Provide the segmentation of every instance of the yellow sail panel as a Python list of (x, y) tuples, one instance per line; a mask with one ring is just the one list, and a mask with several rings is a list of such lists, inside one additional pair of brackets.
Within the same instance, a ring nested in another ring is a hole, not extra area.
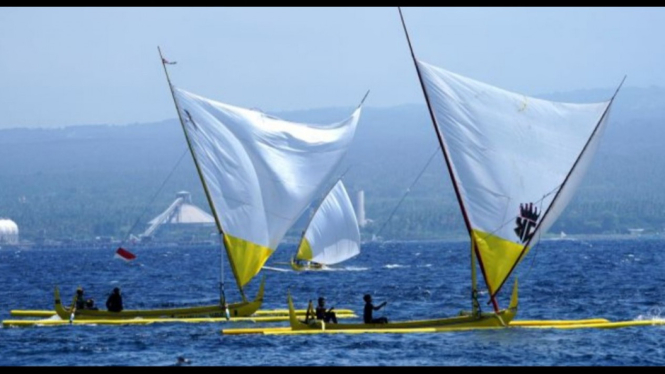
[(257, 274), (274, 251), (267, 247), (263, 246), (238, 238), (224, 234), (224, 242), (230, 261), (234, 273), (237, 281), (241, 288), (245, 285)]
[(313, 255), (312, 250), (309, 241), (305, 238), (303, 236), (303, 239), (300, 244), (296, 258), (300, 260), (308, 261), (312, 261)]
[[(482, 260), (483, 268), (489, 290), (492, 295), (496, 292), (498, 288), (509, 275), (513, 267), (517, 261), (524, 246), (508, 240), (503, 239), (497, 236), (477, 230), (472, 230), (473, 239), (476, 244)], [(525, 255), (528, 251), (527, 248)]]

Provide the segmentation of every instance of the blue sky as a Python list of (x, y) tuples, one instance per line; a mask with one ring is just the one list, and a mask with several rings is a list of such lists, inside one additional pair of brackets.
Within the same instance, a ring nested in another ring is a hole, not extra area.
[[(260, 108), (270, 112), (336, 106), (354, 106), (368, 88), (372, 90), (368, 106), (386, 106), (423, 102), (396, 8), (0, 8), (0, 106), (0, 128), (21, 127), (48, 127), (87, 124), (125, 124), (175, 118), (175, 113), (156, 50), (159, 44), (168, 58), (179, 62), (171, 70), (174, 84), (189, 91), (235, 105)], [(452, 71), (514, 91), (532, 95), (571, 90), (615, 87), (626, 73), (628, 86), (665, 86), (665, 49), (661, 38), (665, 33), (665, 8), (403, 8), (404, 14), (419, 58)]]

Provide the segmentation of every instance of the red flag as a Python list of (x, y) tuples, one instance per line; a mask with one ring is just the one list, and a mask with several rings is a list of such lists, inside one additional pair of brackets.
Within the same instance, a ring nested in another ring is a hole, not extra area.
[(114, 258), (121, 259), (127, 262), (134, 260), (137, 256), (121, 247), (119, 247), (116, 252)]

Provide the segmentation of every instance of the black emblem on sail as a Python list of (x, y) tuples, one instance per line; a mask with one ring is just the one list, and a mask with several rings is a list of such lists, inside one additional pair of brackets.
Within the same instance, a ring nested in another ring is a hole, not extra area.
[(516, 220), (516, 227), (514, 230), (517, 235), (523, 244), (530, 240), (534, 233), (540, 213), (538, 211), (537, 207), (534, 207), (532, 202), (527, 204), (520, 204), (520, 213)]

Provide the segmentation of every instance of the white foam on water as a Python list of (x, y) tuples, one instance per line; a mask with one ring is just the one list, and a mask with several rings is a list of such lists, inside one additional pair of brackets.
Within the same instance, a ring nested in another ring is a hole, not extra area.
[(648, 321), (661, 322), (665, 321), (665, 316), (662, 316), (662, 310), (658, 307), (653, 307), (648, 310), (646, 314), (642, 315), (638, 315), (635, 320), (638, 321)]
[(370, 269), (366, 267), (361, 267), (347, 266), (349, 267), (333, 268), (325, 268), (322, 270), (333, 271), (366, 271)]
[(291, 272), (294, 270), (289, 269), (264, 266), (263, 269), (280, 272)]
[(384, 265), (384, 268), (392, 269), (397, 268), (406, 268), (410, 267), (410, 265), (392, 264), (386, 264), (388, 265)]

